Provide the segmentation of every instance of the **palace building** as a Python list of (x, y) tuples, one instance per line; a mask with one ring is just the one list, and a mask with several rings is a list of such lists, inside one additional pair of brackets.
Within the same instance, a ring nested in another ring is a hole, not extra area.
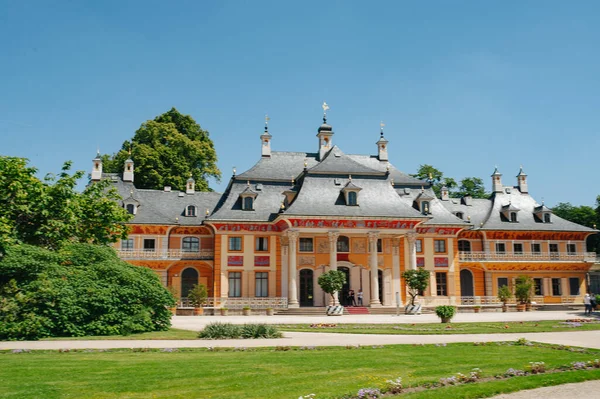
[(401, 307), (408, 300), (402, 274), (405, 270), (423, 268), (430, 270), (430, 283), (420, 300), (425, 307), (442, 304), (467, 305), (496, 303), (497, 289), (503, 285), (513, 286), (516, 277), (523, 274), (531, 276), (535, 283), (535, 301), (539, 303), (581, 302), (588, 285), (587, 276), (596, 259), (595, 253), (586, 253), (586, 238), (598, 231), (559, 218), (542, 203), (538, 203), (529, 193), (527, 177), (522, 168), (516, 177), (516, 186), (506, 185), (498, 169), (492, 175), (492, 193), (489, 199), (451, 198), (444, 187), (438, 199), (429, 183), (405, 174), (390, 163), (387, 140), (382, 130), (373, 148), (375, 155), (346, 154), (334, 142), (334, 131), (325, 118), (318, 130), (316, 152), (280, 152), (271, 150), (272, 136), (266, 127), (262, 135), (260, 157), (254, 166), (240, 174), (234, 172), (224, 193), (195, 192), (195, 181), (189, 178), (185, 191), (136, 189), (134, 161), (127, 159), (122, 174), (102, 174), (102, 160), (97, 156), (93, 161), (92, 181), (111, 179), (123, 198), (122, 204), (133, 216), (129, 238), (114, 245), (120, 257), (135, 265), (151, 268), (160, 276), (164, 285), (175, 287), (185, 307), (187, 293), (194, 284), (206, 284), (212, 306), (290, 308), (327, 305), (329, 300), (317, 284), (318, 277), (325, 271), (336, 269), (346, 273), (347, 282), (339, 297), (344, 305), (348, 290), (363, 291), (365, 305), (372, 307), (395, 307), (399, 297)]

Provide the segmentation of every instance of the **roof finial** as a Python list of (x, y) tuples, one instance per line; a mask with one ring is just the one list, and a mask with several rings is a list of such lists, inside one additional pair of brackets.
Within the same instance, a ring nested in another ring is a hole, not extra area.
[(544, 197), (542, 197), (542, 207), (544, 204)]
[(250, 182), (248, 179), (247, 183), (247, 187), (250, 187)]
[(264, 127), (265, 133), (268, 133), (268, 123), (270, 119), (271, 118), (267, 115), (269, 114), (265, 114), (265, 129)]
[(237, 175), (236, 174), (236, 168), (234, 165), (232, 168), (233, 176)]
[(349, 173), (349, 181), (352, 181), (352, 177)]
[(323, 123), (325, 123), (327, 122), (326, 117), (327, 117), (326, 113), (330, 108), (328, 104), (324, 101), (322, 105), (323, 111)]
[(384, 133), (384, 127), (385, 125), (382, 120), (380, 123), (380, 136), (383, 137)]

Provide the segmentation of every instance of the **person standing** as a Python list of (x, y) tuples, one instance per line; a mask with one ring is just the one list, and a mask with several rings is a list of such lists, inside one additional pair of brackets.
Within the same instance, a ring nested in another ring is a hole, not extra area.
[(591, 313), (596, 310), (597, 304), (597, 302), (596, 297), (594, 293), (591, 293), (590, 296), (590, 302), (591, 308), (590, 313)]
[(362, 289), (359, 289), (357, 296), (358, 300), (358, 306), (363, 306), (363, 294)]
[(586, 293), (584, 297), (585, 315), (591, 314), (592, 310), (591, 299), (589, 293)]

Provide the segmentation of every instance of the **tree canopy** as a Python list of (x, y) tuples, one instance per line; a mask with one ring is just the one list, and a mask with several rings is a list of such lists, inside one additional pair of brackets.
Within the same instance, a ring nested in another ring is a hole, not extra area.
[(35, 176), (37, 169), (27, 166), (27, 160), (23, 158), (0, 156), (0, 254), (10, 244), (24, 243), (49, 248), (57, 248), (66, 242), (82, 242), (98, 244), (112, 243), (127, 236), (128, 229), (125, 223), (132, 218), (117, 202), (120, 198), (116, 190), (110, 186), (110, 181), (103, 181), (90, 185), (82, 192), (75, 191), (77, 181), (85, 175), (82, 170), (70, 174), (71, 162), (66, 162), (58, 175), (49, 174), (42, 181)]
[[(596, 197), (595, 209), (594, 207), (584, 205), (580, 206), (575, 206), (569, 203), (560, 203), (553, 207), (552, 210), (554, 214), (562, 218), (581, 225), (593, 228), (600, 226), (600, 195)], [(587, 242), (588, 251), (594, 251), (600, 253), (600, 235), (595, 234), (588, 237)]]
[(470, 196), (474, 198), (489, 198), (489, 193), (485, 192), (484, 182), (481, 178), (475, 177), (467, 177), (460, 180), (460, 186), (453, 177), (444, 177), (443, 172), (431, 165), (425, 164), (419, 166), (417, 173), (410, 175), (416, 178), (430, 182), (435, 193), (439, 197), (441, 194), (441, 189), (444, 185), (448, 189), (450, 197), (459, 198), (466, 196)]
[(196, 180), (196, 191), (210, 191), (208, 181), (210, 177), (220, 179), (221, 173), (216, 164), (217, 158), (213, 143), (209, 136), (191, 116), (181, 114), (177, 109), (173, 108), (167, 112), (143, 123), (135, 133), (132, 139), (124, 142), (120, 151), (111, 156), (103, 154), (103, 171), (111, 173), (119, 173), (123, 171), (125, 160), (130, 157), (134, 161), (135, 179), (136, 187), (147, 189), (161, 189), (165, 186), (170, 186), (175, 189), (184, 190), (186, 186), (186, 182), (190, 175)]

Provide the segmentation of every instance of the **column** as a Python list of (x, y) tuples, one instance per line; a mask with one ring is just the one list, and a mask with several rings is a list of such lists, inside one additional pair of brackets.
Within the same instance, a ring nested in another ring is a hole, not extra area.
[[(330, 270), (337, 270), (337, 242), (339, 235), (339, 231), (329, 231), (328, 234), (329, 242), (330, 246), (329, 250), (330, 256), (330, 263), (329, 261)], [(336, 306), (340, 304), (337, 291), (334, 295), (334, 300), (332, 305)]]
[(289, 271), (288, 302), (288, 308), (298, 308), (299, 306), (297, 291), (297, 243), (299, 232), (297, 231), (288, 231), (289, 247)]
[(396, 293), (398, 293), (400, 300), (399, 306), (402, 306), (401, 278), (400, 273), (400, 255), (399, 251), (400, 243), (400, 238), (393, 238), (392, 241), (392, 287), (393, 291), (392, 293), (393, 297), (392, 302), (396, 305)]
[(371, 290), (370, 307), (377, 307), (381, 306), (379, 295), (378, 269), (377, 248), (377, 241), (379, 236), (379, 232), (368, 232), (369, 246), (369, 262), (371, 278)]
[(281, 297), (288, 297), (289, 291), (288, 293), (289, 284), (285, 283), (289, 281), (288, 276), (289, 267), (288, 263), (289, 259), (289, 246), (288, 248), (289, 243), (287, 235), (283, 235), (280, 237), (281, 247)]
[(406, 234), (406, 236), (408, 244), (409, 256), (408, 269), (411, 270), (416, 270), (417, 266), (416, 255), (416, 243), (417, 233), (415, 232), (410, 232)]

